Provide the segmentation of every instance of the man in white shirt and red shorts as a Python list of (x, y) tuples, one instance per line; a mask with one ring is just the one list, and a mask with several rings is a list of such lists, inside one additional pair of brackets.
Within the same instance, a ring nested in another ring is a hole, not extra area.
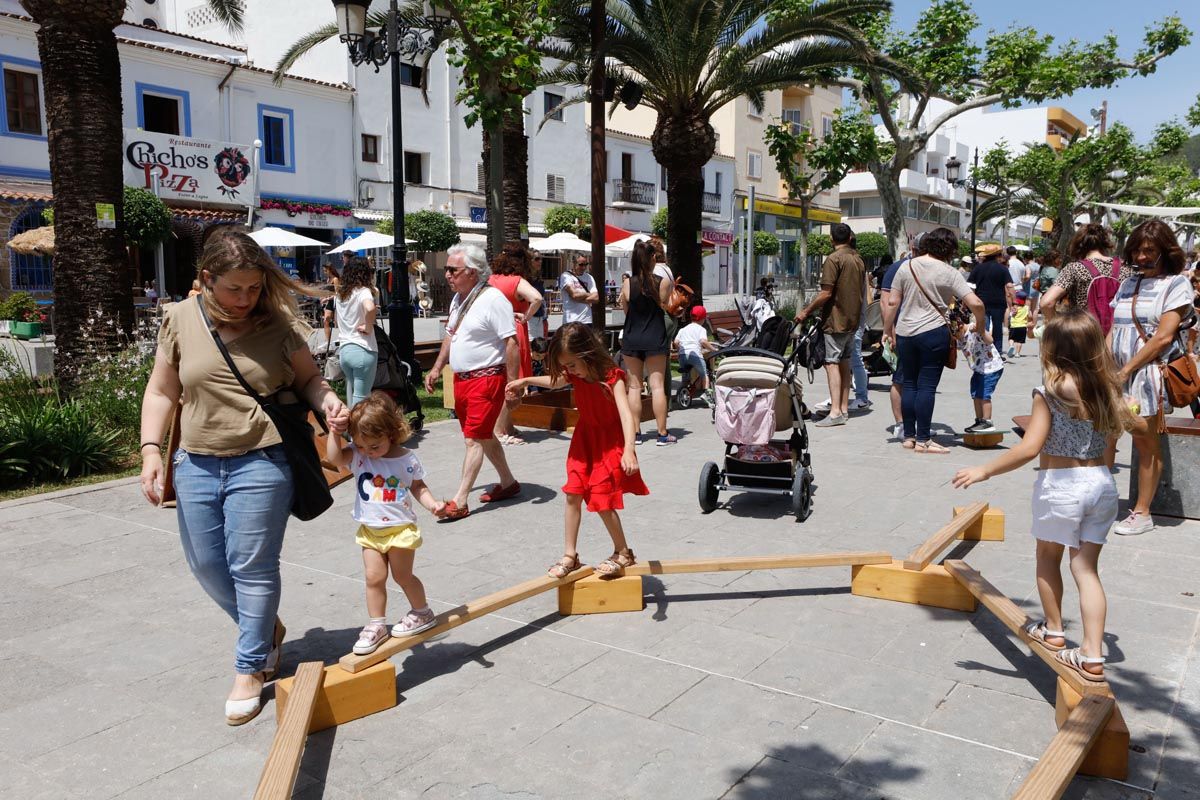
[(500, 443), (494, 438), (493, 429), (505, 401), (505, 385), (519, 377), (519, 356), (513, 307), (500, 291), (488, 285), (490, 271), (484, 251), (476, 245), (456, 245), (450, 248), (445, 269), (447, 282), (456, 293), (451, 303), (446, 334), (435, 363), (426, 376), (425, 389), (432, 394), (447, 362), (454, 373), (455, 413), (463, 433), (466, 446), (461, 483), (453, 499), (446, 502), (445, 519), (456, 520), (469, 516), (468, 495), (479, 473), (485, 456), (498, 473), (499, 481), (480, 496), (483, 503), (509, 499), (518, 495), (522, 489), (510, 470)]

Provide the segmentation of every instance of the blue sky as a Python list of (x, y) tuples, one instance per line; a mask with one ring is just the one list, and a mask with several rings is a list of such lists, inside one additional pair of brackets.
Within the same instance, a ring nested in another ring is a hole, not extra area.
[[(982, 23), (978, 30), (982, 41), (988, 29), (1005, 30), (1014, 23), (1030, 26), (1059, 40), (1093, 41), (1111, 30), (1117, 34), (1123, 57), (1132, 54), (1140, 45), (1146, 25), (1169, 15), (1179, 15), (1193, 31), (1193, 43), (1160, 62), (1156, 74), (1131, 78), (1109, 89), (1081, 91), (1055, 102), (1090, 124), (1089, 110), (1107, 98), (1109, 122), (1119, 120), (1130, 126), (1141, 141), (1148, 139), (1157, 124), (1174, 116), (1182, 116), (1200, 91), (1200, 15), (1194, 14), (1196, 0), (1138, 0), (973, 0), (972, 4)], [(898, 28), (911, 28), (926, 3), (921, 0), (893, 0)], [(1189, 14), (1183, 10), (1191, 5), (1193, 13)]]

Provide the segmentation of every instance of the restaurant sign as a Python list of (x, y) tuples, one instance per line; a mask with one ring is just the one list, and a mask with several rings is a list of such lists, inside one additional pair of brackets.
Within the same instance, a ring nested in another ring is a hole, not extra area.
[(253, 149), (246, 145), (195, 139), (135, 129), (124, 129), (124, 178), (126, 184), (152, 190), (156, 177), (160, 184), (159, 195), (165, 199), (240, 206), (253, 203), (252, 162)]

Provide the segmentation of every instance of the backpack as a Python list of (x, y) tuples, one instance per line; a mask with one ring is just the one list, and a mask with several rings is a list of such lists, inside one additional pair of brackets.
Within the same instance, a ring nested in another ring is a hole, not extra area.
[(811, 373), (824, 365), (826, 356), (824, 335), (819, 325), (814, 325), (801, 333), (795, 344), (797, 362), (809, 371), (811, 381)]
[(754, 342), (754, 347), (770, 351), (781, 355), (785, 354), (791, 338), (793, 323), (779, 316), (773, 316), (764, 322)]
[(1114, 312), (1112, 302), (1118, 292), (1120, 285), (1118, 278), (1121, 263), (1119, 258), (1114, 257), (1111, 275), (1103, 275), (1091, 260), (1084, 258), (1081, 262), (1092, 276), (1092, 280), (1088, 287), (1087, 294), (1087, 311), (1099, 321), (1103, 333), (1107, 334), (1112, 327)]

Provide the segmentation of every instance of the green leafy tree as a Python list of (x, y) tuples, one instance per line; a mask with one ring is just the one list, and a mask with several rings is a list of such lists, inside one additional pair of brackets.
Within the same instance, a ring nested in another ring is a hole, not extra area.
[[(756, 256), (777, 256), (781, 251), (781, 243), (779, 239), (775, 234), (764, 231), (755, 231), (753, 238), (754, 251)], [(733, 246), (736, 252), (741, 245), (741, 238), (737, 237), (734, 241)]]
[(668, 228), (668, 206), (663, 206), (652, 215), (650, 223), (651, 231), (655, 236), (666, 239)]
[(891, 242), (885, 234), (870, 231), (856, 234), (857, 249), (861, 257), (865, 259), (879, 259), (883, 258), (891, 253), (890, 246)]
[[(438, 7), (454, 21), (443, 35), (449, 63), (462, 71), (462, 84), (456, 99), (468, 109), (463, 118), (469, 128), (480, 123), (484, 130), (484, 161), (488, 166), (485, 190), (488, 218), (489, 245), (497, 252), (506, 239), (519, 240), (521, 227), (528, 223), (527, 142), (524, 133), (524, 99), (537, 85), (542, 71), (540, 46), (554, 28), (549, 0), (439, 0)], [(337, 24), (329, 23), (294, 42), (276, 66), (276, 80), (306, 52), (337, 35)], [(419, 26), (422, 3), (410, 2), (402, 12), (408, 23)], [(387, 14), (374, 11), (367, 16), (368, 28), (386, 28)]]
[(544, 215), (543, 223), (547, 233), (552, 234), (563, 232), (567, 232), (580, 236), (586, 231), (590, 234), (591, 216), (590, 209), (576, 204), (554, 205), (546, 211)]
[[(889, 59), (875, 64), (902, 65), (906, 72), (900, 82), (875, 65), (825, 74), (827, 82), (847, 88), (866, 118), (878, 118), (893, 146), (866, 163), (878, 186), (886, 229), (897, 253), (907, 248), (900, 181), (902, 172), (938, 129), (968, 110), (998, 105), (1010, 108), (1072, 94), (1079, 89), (1107, 87), (1128, 77), (1153, 74), (1159, 61), (1190, 43), (1191, 33), (1177, 16), (1168, 17), (1147, 28), (1140, 48), (1131, 55), (1122, 55), (1116, 35), (1110, 33), (1089, 44), (1072, 39), (1061, 43), (1032, 27), (1015, 25), (1005, 31), (988, 33), (981, 47), (977, 38), (978, 18), (966, 0), (935, 0), (922, 11), (913, 30), (895, 28), (890, 11), (870, 12), (854, 19), (868, 41)], [(779, 0), (774, 13), (777, 19), (814, 7), (813, 0)], [(951, 106), (934, 114), (929, 108), (933, 99), (947, 100)]]
[[(56, 208), (54, 298), (56, 323), (55, 374), (61, 385), (69, 389), (86, 359), (97, 357), (84, 349), (80, 331), (89, 315), (120, 321), (124, 334), (131, 332), (133, 320), (131, 281), (124, 245), (123, 180), (122, 80), (115, 28), (121, 24), (127, 0), (19, 0), (22, 7), (38, 25), (37, 38), (43, 90), (51, 177)], [(207, 0), (206, 4), (231, 31), (241, 29), (242, 0)], [(96, 203), (109, 203), (117, 209), (117, 226), (113, 230), (96, 227)], [(118, 349), (122, 331), (115, 328), (101, 339), (100, 355)]]
[(799, 257), (805, 279), (809, 282), (807, 242), (810, 228), (809, 215), (811, 206), (818, 195), (836, 187), (852, 168), (878, 156), (879, 143), (871, 122), (856, 112), (847, 113), (840, 109), (835, 113), (830, 134), (821, 138), (805, 127), (795, 131), (789, 123), (773, 124), (766, 129), (764, 140), (791, 197), (801, 202), (801, 237), (799, 241)]
[(125, 240), (131, 246), (139, 248), (152, 247), (165, 240), (170, 236), (171, 216), (170, 211), (158, 196), (145, 189), (124, 186), (123, 206), (125, 229)]
[(1053, 221), (1052, 237), (1064, 253), (1078, 216), (1087, 213), (1094, 222), (1106, 219), (1108, 211), (1098, 203), (1165, 204), (1167, 200), (1183, 202), (1200, 188), (1200, 181), (1167, 157), (1178, 152), (1188, 135), (1177, 123), (1160, 124), (1151, 143), (1140, 145), (1128, 127), (1117, 121), (1101, 136), (1075, 138), (1059, 151), (1044, 143), (1030, 146), (1024, 153), (1014, 156), (1003, 142), (984, 156), (978, 175), (981, 184), (990, 187), (996, 195), (979, 206), (976, 223), (1016, 216), (1046, 217)]
[[(831, 254), (834, 248), (831, 238), (828, 234), (820, 232), (809, 233), (808, 242), (808, 252), (809, 256), (825, 257)], [(799, 254), (800, 243), (796, 241), (797, 254)]]
[[(767, 16), (779, 7), (777, 0), (608, 0), (604, 51), (609, 75), (620, 83), (637, 82), (645, 89), (641, 102), (658, 114), (650, 142), (657, 162), (668, 170), (668, 219), (666, 239), (672, 267), (684, 282), (702, 292), (702, 263), (697, 233), (701, 228), (703, 168), (716, 151), (716, 133), (710, 121), (713, 114), (741, 96), (760, 112), (767, 91), (812, 81), (818, 74), (874, 60), (869, 46), (850, 21), (854, 14), (886, 12), (891, 4), (874, 0), (830, 0), (809, 8), (781, 12), (767, 25)], [(547, 77), (555, 82), (587, 86), (592, 64), (590, 0), (563, 0), (561, 26), (547, 50), (565, 64)]]
[(405, 215), (405, 236), (415, 241), (412, 249), (419, 253), (444, 252), (460, 241), (458, 226), (452, 217), (446, 214), (430, 210), (421, 210)]

